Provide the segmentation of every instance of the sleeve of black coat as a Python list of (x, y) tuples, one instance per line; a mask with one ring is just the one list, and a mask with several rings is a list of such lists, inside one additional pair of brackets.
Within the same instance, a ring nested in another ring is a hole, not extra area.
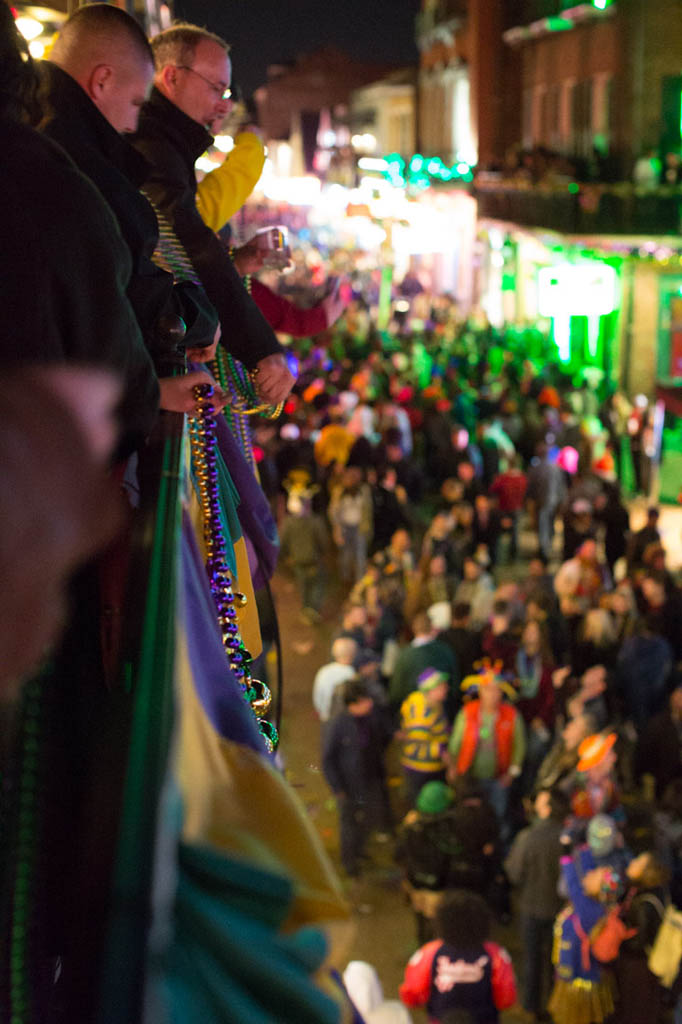
[(323, 773), (327, 782), (334, 793), (343, 793), (343, 781), (338, 762), (338, 756), (340, 743), (341, 717), (337, 716), (329, 723), (324, 740), (322, 763)]
[(58, 146), (19, 125), (5, 134), (0, 194), (0, 214), (7, 242), (0, 253), (0, 275), (3, 285), (3, 364), (5, 368), (32, 363), (76, 363), (102, 366), (118, 373), (124, 390), (119, 410), (122, 438), (119, 454), (124, 456), (136, 447), (152, 429), (158, 410), (158, 382), (135, 317), (125, 292), (131, 267), (130, 257), (110, 210), (88, 178), (84, 178)]
[(275, 335), (246, 289), (226, 250), (212, 230), (205, 225), (197, 209), (193, 190), (186, 181), (186, 170), (170, 142), (155, 137), (152, 141), (138, 134), (135, 141), (136, 148), (148, 159), (151, 170), (143, 188), (162, 214), (169, 220), (178, 238), (185, 248), (212, 304), (218, 312), (222, 329), (220, 343), (234, 356), (250, 368), (269, 355), (283, 351)]

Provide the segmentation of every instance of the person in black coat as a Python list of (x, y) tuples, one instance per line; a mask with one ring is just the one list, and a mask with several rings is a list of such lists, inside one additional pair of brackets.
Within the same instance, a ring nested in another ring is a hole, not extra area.
[[(64, 24), (48, 60), (40, 64), (44, 110), (39, 129), (62, 147), (99, 190), (113, 212), (132, 258), (132, 271), (126, 290), (148, 349), (161, 369), (173, 344), (168, 332), (171, 325), (179, 328), (181, 345), (186, 348), (203, 348), (212, 345), (219, 319), (201, 287), (188, 280), (176, 284), (172, 275), (151, 261), (159, 239), (157, 219), (151, 204), (139, 190), (147, 174), (146, 162), (124, 137), (136, 127), (140, 104), (149, 86), (153, 72), (151, 48), (138, 24), (120, 8), (98, 4), (82, 8)], [(100, 86), (99, 77), (107, 67), (111, 74)], [(112, 80), (111, 93), (105, 87)]]
[(391, 820), (386, 787), (384, 753), (392, 735), (387, 719), (375, 706), (364, 681), (355, 677), (346, 683), (343, 694), (345, 709), (332, 720), (326, 733), (323, 751), (323, 773), (337, 800), (339, 816), (341, 862), (349, 877), (357, 877), (360, 872), (360, 863), (369, 834), (377, 823), (386, 830), (391, 830)]
[(157, 416), (159, 389), (152, 363), (144, 345), (125, 290), (131, 269), (130, 257), (112, 213), (91, 181), (81, 174), (61, 148), (21, 122), (22, 108), (21, 90), (36, 93), (31, 61), (19, 57), (13, 21), (3, 5), (2, 12), (11, 24), (0, 24), (0, 136), (3, 156), (0, 165), (0, 220), (3, 230), (0, 264), (3, 302), (3, 367), (6, 371), (30, 364), (89, 364), (112, 370), (122, 379), (122, 399), (118, 410), (121, 433), (116, 456), (124, 457), (134, 450), (151, 430)]
[(144, 188), (155, 205), (168, 221), (185, 249), (208, 296), (218, 312), (222, 329), (220, 343), (252, 372), (257, 371), (256, 389), (263, 400), (274, 405), (285, 399), (294, 382), (281, 346), (245, 287), (229, 255), (216, 235), (203, 221), (196, 206), (195, 161), (214, 141), (209, 129), (223, 120), (231, 108), (230, 94), (231, 66), (225, 42), (205, 29), (180, 24), (155, 35), (152, 44), (156, 71), (152, 93), (142, 108), (134, 144), (149, 163)]
[(654, 777), (657, 797), (661, 797), (669, 783), (676, 779), (682, 778), (682, 687), (678, 686), (671, 694), (667, 708), (650, 719), (639, 741), (635, 759), (635, 768), (638, 776), (648, 773)]

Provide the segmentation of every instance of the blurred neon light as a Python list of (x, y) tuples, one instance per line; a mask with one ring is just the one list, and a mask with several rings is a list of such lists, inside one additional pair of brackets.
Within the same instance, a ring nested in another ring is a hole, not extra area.
[(588, 316), (598, 316), (610, 314), (617, 308), (617, 273), (609, 264), (593, 261), (592, 263), (576, 264), (560, 264), (554, 267), (541, 268), (538, 274), (538, 308), (541, 316), (553, 317)]

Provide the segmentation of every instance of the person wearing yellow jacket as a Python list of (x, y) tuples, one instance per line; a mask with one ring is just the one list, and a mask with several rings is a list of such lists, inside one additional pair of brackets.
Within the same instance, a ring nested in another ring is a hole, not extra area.
[(198, 185), (196, 202), (200, 214), (205, 224), (218, 232), (243, 205), (253, 190), (262, 173), (265, 161), (265, 148), (258, 129), (249, 124), (235, 136), (233, 148), (218, 167), (205, 175)]
[(436, 780), (441, 781), (445, 779), (447, 748), (450, 728), (443, 707), (449, 691), (447, 674), (428, 667), (418, 676), (417, 687), (403, 702), (400, 708), (402, 749), (401, 762), (405, 778), (408, 796), (413, 806), (424, 783)]

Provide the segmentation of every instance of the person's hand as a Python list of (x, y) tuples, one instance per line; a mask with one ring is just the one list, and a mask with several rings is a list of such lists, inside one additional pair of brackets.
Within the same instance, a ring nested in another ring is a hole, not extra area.
[(167, 411), (191, 414), (196, 411), (196, 398), (193, 390), (196, 385), (206, 383), (211, 384), (214, 390), (212, 401), (214, 413), (220, 412), (229, 401), (229, 395), (220, 388), (209, 374), (201, 370), (179, 376), (160, 379), (160, 407)]
[(570, 666), (565, 666), (555, 670), (552, 674), (552, 684), (555, 689), (560, 689), (565, 683), (571, 671)]
[(349, 304), (352, 298), (352, 291), (348, 279), (344, 277), (336, 280), (333, 285), (328, 295), (322, 300), (321, 305), (324, 309), (327, 327), (331, 327), (341, 315)]
[(81, 429), (84, 438), (87, 442), (92, 456), (101, 463), (106, 463), (115, 446), (118, 435), (118, 428), (115, 411), (122, 392), (121, 382), (112, 372), (96, 367), (62, 365), (36, 365), (31, 371), (38, 383), (45, 385), (66, 405)]
[(253, 380), (256, 392), (263, 401), (273, 406), (285, 400), (289, 394), (295, 382), (295, 378), (290, 371), (284, 353), (275, 353), (260, 360), (253, 371)]
[(263, 267), (266, 251), (257, 246), (253, 239), (244, 245), (233, 250), (232, 257), (235, 268), (241, 277), (258, 272)]
[(210, 346), (196, 347), (191, 347), (186, 350), (186, 356), (189, 361), (196, 362), (209, 362), (215, 358), (216, 350), (221, 334), (221, 327), (218, 323), (213, 341)]

